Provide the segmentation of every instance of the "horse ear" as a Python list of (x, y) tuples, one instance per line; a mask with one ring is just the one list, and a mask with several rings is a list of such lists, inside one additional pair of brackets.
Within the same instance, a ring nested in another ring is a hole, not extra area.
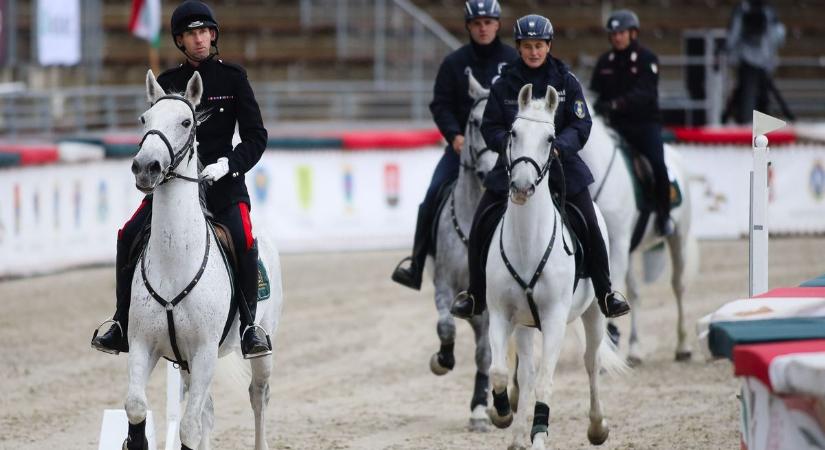
[(477, 100), (484, 97), (488, 95), (489, 91), (488, 89), (484, 89), (480, 83), (476, 79), (469, 70), (467, 73), (469, 85), (469, 95), (473, 100)]
[(163, 89), (159, 84), (156, 79), (151, 69), (147, 73), (146, 78), (147, 100), (150, 104), (154, 104), (159, 98), (165, 95), (165, 91)]
[(187, 85), (185, 97), (193, 106), (198, 106), (200, 102), (203, 92), (203, 84), (202, 79), (198, 72), (194, 72)]
[(552, 86), (548, 85), (545, 99), (546, 103), (546, 107), (549, 112), (554, 116), (558, 103), (558, 93)]
[(524, 110), (529, 104), (532, 99), (532, 84), (525, 84), (521, 89), (518, 96), (519, 110)]

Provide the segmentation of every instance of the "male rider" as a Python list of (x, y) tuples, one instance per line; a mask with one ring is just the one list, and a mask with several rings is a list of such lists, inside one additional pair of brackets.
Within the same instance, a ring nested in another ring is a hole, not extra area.
[[(420, 289), (424, 265), (431, 243), (431, 234), (436, 213), (438, 194), (442, 187), (457, 179), (460, 162), (459, 154), (464, 143), (464, 128), (473, 104), (473, 99), (469, 96), (467, 71), (471, 72), (484, 88), (489, 88), (506, 64), (517, 58), (516, 50), (501, 42), (499, 37), (501, 9), (498, 0), (471, 0), (464, 3), (465, 25), (470, 37), (470, 42), (445, 57), (439, 69), (434, 87), (434, 95), (430, 108), (435, 122), (448, 144), (436, 167), (423, 202), (419, 206), (412, 255), (401, 261), (392, 274), (393, 280), (412, 289)], [(409, 260), (408, 268), (401, 266)]]
[[(207, 205), (216, 220), (229, 227), (238, 259), (238, 284), (243, 297), (240, 301), (241, 349), (247, 359), (271, 354), (270, 341), (264, 330), (254, 324), (257, 300), (258, 280), (258, 251), (249, 216), (250, 200), (244, 181), (244, 174), (257, 163), (266, 147), (267, 135), (255, 97), (243, 68), (217, 59), (218, 24), (210, 8), (200, 1), (190, 0), (178, 6), (171, 16), (171, 30), (175, 45), (185, 56), (185, 61), (177, 67), (166, 71), (157, 78), (159, 83), (167, 93), (184, 92), (189, 79), (197, 70), (203, 81), (203, 93), (200, 107), (208, 118), (197, 128), (198, 156), (205, 167), (199, 177), (209, 184), (204, 186)], [(112, 320), (113, 324), (107, 332), (92, 339), (92, 346), (101, 351), (115, 354), (128, 351), (128, 316), (132, 279), (137, 258), (133, 244), (139, 239), (143, 241), (150, 222), (152, 203), (151, 196), (147, 196), (132, 217), (118, 233), (116, 265), (116, 286), (117, 310)], [(241, 142), (233, 148), (231, 141), (237, 121)], [(143, 245), (139, 242), (135, 245), (139, 248)]]

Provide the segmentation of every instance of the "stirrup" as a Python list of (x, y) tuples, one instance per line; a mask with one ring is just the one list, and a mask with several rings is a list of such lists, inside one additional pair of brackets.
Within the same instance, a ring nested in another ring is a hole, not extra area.
[[(469, 320), (473, 318), (476, 314), (476, 300), (473, 295), (470, 294), (469, 291), (465, 290), (458, 293), (452, 302), (450, 310), (451, 314), (455, 317)], [(471, 304), (470, 314), (466, 316), (462, 314), (457, 314), (458, 311), (455, 310), (455, 305), (459, 302), (463, 301), (469, 301)]]
[[(630, 306), (628, 301), (624, 294), (618, 291), (611, 291), (606, 294), (602, 300), (604, 304), (604, 308), (606, 317), (611, 319), (620, 317), (625, 315), (630, 312)], [(610, 314), (610, 311), (607, 310), (607, 297), (611, 295), (611, 293), (614, 297), (619, 296), (628, 307), (626, 310), (620, 313), (613, 315)]]
[(243, 339), (250, 330), (254, 333), (256, 328), (262, 330), (266, 339), (268, 350), (260, 352), (250, 354), (246, 354), (242, 352), (244, 359), (252, 359), (270, 355), (272, 354), (272, 346), (270, 336), (267, 334), (265, 329), (259, 325), (253, 323), (246, 328), (241, 338), (241, 347), (243, 347)]
[(405, 263), (409, 261), (411, 265), (409, 266), (412, 267), (413, 260), (412, 256), (408, 256), (408, 257), (403, 258), (396, 266), (393, 272), (394, 273), (403, 267), (400, 267)]
[(118, 327), (122, 339), (125, 338), (124, 334), (123, 329), (119, 321), (112, 319), (108, 319), (98, 325), (94, 331), (93, 336), (91, 342), (91, 347), (102, 352), (117, 355), (121, 352), (116, 349), (106, 348), (108, 347), (98, 346), (94, 345), (94, 342), (98, 335), (101, 328), (108, 323), (112, 323)]

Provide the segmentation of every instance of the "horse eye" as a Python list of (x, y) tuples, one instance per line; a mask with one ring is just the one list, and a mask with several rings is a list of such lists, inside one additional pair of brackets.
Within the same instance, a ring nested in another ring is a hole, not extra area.
[(181, 125), (187, 128), (191, 126), (192, 122), (190, 119), (187, 119), (183, 121)]
[(511, 130), (510, 133), (511, 134), (511, 138), (515, 138), (516, 137), (516, 133), (515, 130)]
[(145, 124), (145, 118), (142, 114), (139, 118), (139, 120), (141, 124)]

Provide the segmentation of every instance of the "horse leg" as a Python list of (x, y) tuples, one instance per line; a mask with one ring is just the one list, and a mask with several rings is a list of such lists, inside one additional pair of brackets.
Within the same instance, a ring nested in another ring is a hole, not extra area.
[(145, 388), (149, 377), (159, 358), (157, 353), (150, 353), (143, 342), (133, 342), (130, 351), (128, 361), (128, 391), (126, 401), (124, 406), (128, 417), (129, 429), (127, 438), (123, 444), (123, 449), (134, 450), (148, 450), (148, 441), (145, 434), (146, 417), (148, 409), (148, 402), (146, 397)]
[(454, 351), (454, 345), (456, 330), (455, 321), (450, 312), (450, 308), (453, 297), (453, 291), (442, 278), (436, 276), (435, 286), (435, 302), (439, 317), (437, 325), (437, 333), (441, 343), (440, 350), (432, 355), (430, 362), (431, 371), (436, 375), (444, 375), (453, 369), (455, 364)]
[(214, 427), (214, 409), (213, 400), (211, 394), (207, 394), (201, 418), (202, 436), (198, 449), (201, 450), (211, 450), (211, 445), (210, 440), (211, 432)]
[(251, 359), (252, 373), (252, 380), (249, 387), (250, 400), (255, 419), (255, 450), (268, 450), (266, 439), (265, 414), (270, 397), (269, 379), (272, 367), (272, 356), (266, 356), (266, 357)]
[(507, 357), (508, 339), (514, 327), (500, 311), (495, 311), (489, 308), (489, 338), (491, 353), (490, 377), (492, 382), (494, 408), (488, 409), (488, 415), (495, 426), (499, 428), (508, 428), (513, 420), (513, 415), (511, 410), (507, 393), (508, 376)]
[(630, 332), (628, 344), (628, 351), (627, 362), (632, 367), (639, 366), (642, 362), (640, 347), (638, 329), (638, 315), (640, 308), (640, 299), (637, 281), (630, 267), (626, 274), (627, 297), (631, 305), (630, 318)]
[(684, 278), (686, 267), (686, 235), (685, 237), (680, 230), (668, 237), (668, 242), (670, 250), (672, 266), (671, 285), (676, 299), (677, 313), (677, 345), (675, 357), (675, 361), (689, 361), (691, 358), (691, 350), (690, 346), (687, 342), (687, 335), (684, 324), (683, 300), (684, 290)]
[(489, 325), (487, 314), (474, 316), (469, 322), (474, 332), (476, 344), (475, 357), (475, 361), (477, 369), (475, 380), (473, 395), (471, 402), (471, 413), (469, 429), (476, 432), (484, 432), (488, 431), (489, 418), (487, 416), (486, 411), (488, 404), (489, 380), (490, 354), (489, 337), (488, 333)]
[[(518, 392), (516, 403), (524, 405), (528, 404), (529, 396), (534, 388), (535, 374), (533, 360), (533, 342), (534, 330), (521, 326), (516, 328), (516, 347), (518, 363), (516, 365), (516, 379), (520, 388), (513, 390)], [(519, 412), (514, 409), (515, 413), (515, 423), (513, 433), (513, 440), (507, 450), (522, 450), (530, 447), (528, 420), (528, 413), (523, 409)]]
[(198, 447), (203, 439), (209, 439), (209, 435), (205, 435), (202, 427), (203, 411), (209, 396), (209, 390), (215, 370), (218, 346), (214, 344), (214, 348), (204, 348), (197, 352), (189, 361), (190, 372), (188, 387), (188, 396), (186, 404), (186, 408), (181, 420), (180, 433), (182, 448), (187, 449), (193, 449)]
[(590, 388), (590, 408), (589, 415), (590, 423), (587, 434), (590, 443), (594, 445), (600, 445), (605, 442), (609, 434), (609, 429), (603, 415), (601, 402), (599, 396), (599, 379), (601, 367), (601, 362), (599, 356), (599, 349), (605, 336), (605, 319), (594, 302), (585, 312), (582, 317), (586, 338), (586, 348), (584, 356), (584, 363), (589, 378)]
[(544, 450), (549, 439), (549, 404), (553, 388), (555, 368), (559, 358), (566, 327), (566, 312), (553, 315), (542, 313), (542, 352), (541, 363), (535, 389), (536, 399), (534, 413), (533, 424), (530, 434), (533, 442), (532, 449), (537, 450)]

